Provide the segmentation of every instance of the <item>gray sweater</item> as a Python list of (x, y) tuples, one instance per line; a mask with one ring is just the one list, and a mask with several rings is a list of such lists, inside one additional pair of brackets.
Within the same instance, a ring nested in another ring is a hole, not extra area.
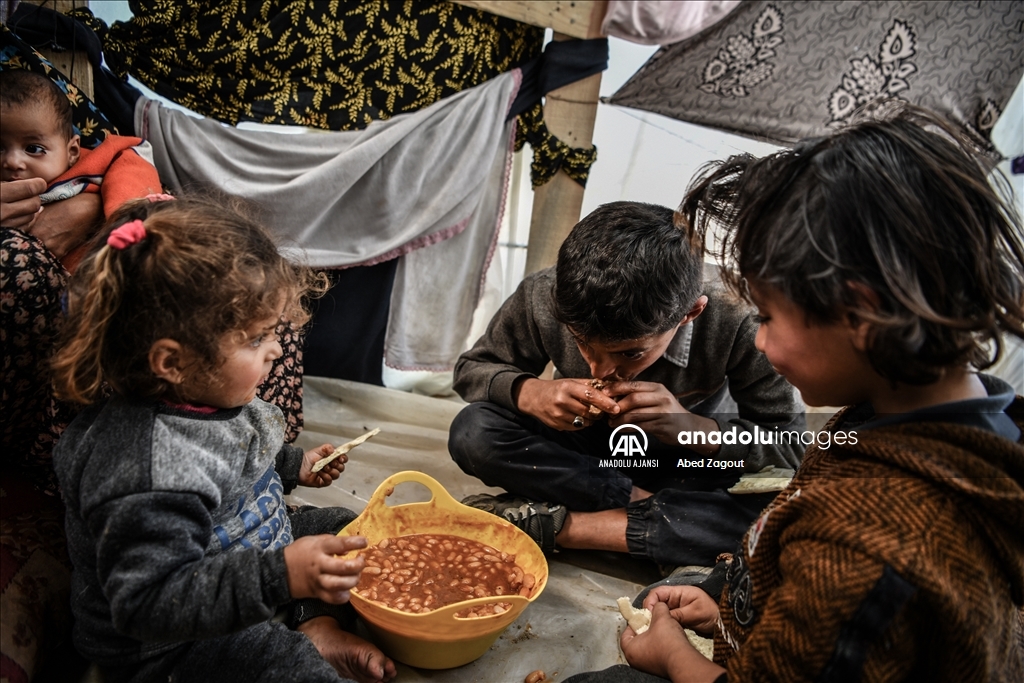
[[(719, 284), (707, 282), (704, 293), (710, 298), (707, 307), (694, 321), (679, 330), (661, 358), (634, 379), (659, 383), (680, 398), (680, 403), (690, 412), (715, 419), (723, 430), (734, 424), (749, 432), (755, 427), (805, 430), (805, 417), (791, 385), (775, 372), (763, 354), (753, 346), (757, 328), (751, 309), (728, 296)], [(569, 378), (590, 378), (590, 371), (569, 331), (553, 317), (554, 267), (527, 276), (513, 295), (502, 306), (476, 344), (459, 358), (454, 372), (454, 388), (466, 401), (490, 401), (515, 412), (512, 390), (519, 377), (537, 377), (551, 360), (557, 376)], [(746, 471), (756, 472), (769, 465), (796, 469), (805, 450), (802, 445), (735, 444), (723, 444), (719, 455), (724, 459), (743, 459)], [(737, 403), (738, 415), (716, 414), (728, 393)]]
[(114, 398), (86, 410), (69, 425), (55, 451), (54, 461), (67, 507), (67, 533), (73, 566), (72, 591), (76, 645), (85, 656), (99, 663), (125, 665), (164, 653), (184, 642), (235, 632), (273, 617), (277, 607), (290, 600), (283, 551), (292, 538), (283, 495), (295, 485), (303, 455), (301, 449), (283, 444), (284, 422), (279, 409), (258, 399), (243, 407), (207, 415), (155, 403)]

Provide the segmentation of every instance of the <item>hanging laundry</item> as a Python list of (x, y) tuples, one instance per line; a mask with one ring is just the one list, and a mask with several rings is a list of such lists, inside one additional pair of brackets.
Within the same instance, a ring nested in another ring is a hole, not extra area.
[(267, 210), (265, 221), (285, 243), (286, 253), (315, 267), (332, 268), (374, 264), (402, 256), (394, 284), (385, 351), (387, 364), (404, 369), (450, 369), (462, 350), (500, 224), (512, 150), (512, 122), (505, 119), (520, 84), (520, 71), (513, 70), (472, 89), (464, 90), (419, 111), (376, 122), (362, 130), (299, 135), (234, 129), (209, 119), (198, 119), (142, 98), (136, 106), (136, 130), (153, 145), (155, 163), (165, 185), (174, 192), (209, 185), (259, 203)]
[(921, 1), (807, 3), (789, 0), (744, 2), (724, 19), (695, 37), (660, 50), (608, 100), (612, 104), (647, 110), (673, 118), (783, 144), (822, 135), (850, 121), (857, 109), (881, 105), (891, 99), (903, 100), (939, 112), (969, 130), (984, 145), (1024, 70), (1024, 46), (1020, 28), (1024, 23), (1024, 2), (994, 0), (980, 3)]
[(695, 35), (719, 21), (740, 4), (740, 0), (609, 0), (601, 29), (603, 34), (646, 45), (670, 45)]

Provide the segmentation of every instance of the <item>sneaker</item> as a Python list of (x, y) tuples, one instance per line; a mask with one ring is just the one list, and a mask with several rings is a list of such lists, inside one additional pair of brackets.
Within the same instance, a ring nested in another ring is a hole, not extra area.
[(667, 577), (648, 586), (639, 593), (633, 601), (633, 607), (638, 609), (642, 608), (645, 599), (652, 589), (665, 585), (679, 586), (684, 585), (690, 585), (699, 586), (707, 580), (713, 569), (712, 567), (688, 566), (680, 566), (673, 571)]
[(480, 494), (468, 496), (461, 501), (464, 505), (485, 511), (500, 517), (511, 523), (529, 535), (541, 548), (546, 555), (555, 551), (555, 537), (563, 526), (568, 513), (563, 505), (531, 501), (508, 493), (498, 495)]

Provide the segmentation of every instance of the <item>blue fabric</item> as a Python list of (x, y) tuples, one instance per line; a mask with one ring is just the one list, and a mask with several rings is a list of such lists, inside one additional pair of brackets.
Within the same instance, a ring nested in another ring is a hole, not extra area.
[(1013, 388), (1003, 380), (989, 375), (978, 374), (989, 396), (946, 403), (904, 413), (891, 415), (876, 415), (860, 426), (861, 430), (912, 422), (931, 422), (935, 421), (948, 422), (973, 427), (994, 433), (1015, 442), (1019, 440), (1021, 434), (1020, 430), (1005, 411), (1011, 404), (1016, 396)]

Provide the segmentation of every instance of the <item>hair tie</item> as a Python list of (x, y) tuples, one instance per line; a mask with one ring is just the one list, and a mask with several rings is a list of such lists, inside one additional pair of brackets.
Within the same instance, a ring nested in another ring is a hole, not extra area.
[(145, 199), (146, 199), (153, 203), (160, 201), (165, 201), (177, 199), (173, 196), (168, 194), (162, 193), (154, 193), (152, 194), (146, 195)]
[(107, 239), (107, 245), (119, 250), (123, 250), (127, 247), (142, 241), (147, 235), (143, 222), (137, 219), (130, 222), (123, 224), (112, 231)]

